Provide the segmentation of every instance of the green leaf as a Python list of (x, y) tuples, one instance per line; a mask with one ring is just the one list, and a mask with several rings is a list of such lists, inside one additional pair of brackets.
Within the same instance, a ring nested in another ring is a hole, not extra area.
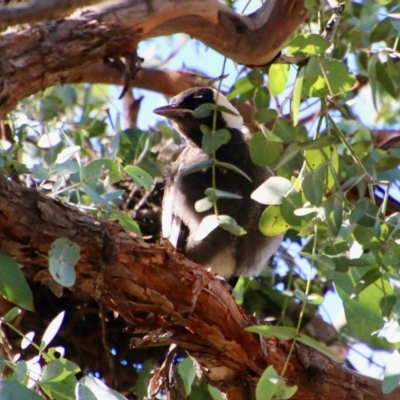
[(236, 96), (241, 95), (247, 92), (253, 91), (255, 86), (254, 85), (249, 79), (248, 76), (246, 76), (236, 81), (233, 90), (226, 96), (229, 101), (233, 100)]
[(389, 18), (384, 18), (384, 19), (377, 23), (372, 30), (369, 36), (369, 42), (372, 43), (387, 40), (389, 35), (392, 28), (391, 19)]
[(218, 218), (218, 222), (220, 227), (225, 230), (236, 236), (240, 236), (246, 234), (246, 231), (239, 225), (237, 223), (233, 218), (228, 215), (219, 215)]
[(305, 175), (301, 186), (305, 196), (308, 201), (313, 205), (318, 207), (322, 205), (322, 199), (324, 194), (325, 188), (324, 186), (326, 167), (322, 166), (306, 174)]
[(124, 179), (121, 173), (119, 164), (115, 161), (111, 159), (105, 158), (101, 158), (90, 162), (82, 169), (82, 173), (81, 180), (88, 182), (95, 182), (100, 179), (104, 179), (107, 175), (110, 179), (110, 183), (116, 183)]
[(372, 284), (382, 277), (382, 274), (378, 268), (374, 268), (369, 270), (359, 279), (359, 280), (356, 285), (351, 295), (350, 294), (350, 299), (352, 299), (355, 297)]
[(221, 198), (238, 199), (242, 199), (242, 196), (239, 195), (234, 193), (229, 192), (211, 188), (207, 188), (205, 191), (205, 195), (212, 199), (215, 197), (215, 199)]
[(374, 168), (376, 172), (383, 172), (398, 168), (400, 164), (400, 158), (391, 156), (386, 156), (377, 161), (374, 165)]
[(273, 164), (279, 157), (282, 150), (282, 146), (281, 142), (269, 140), (261, 131), (257, 131), (251, 138), (250, 143), (250, 155), (253, 162), (258, 165), (265, 166), (269, 166)]
[(95, 205), (99, 205), (99, 204), (107, 206), (108, 205), (108, 201), (93, 188), (92, 187), (92, 186), (88, 184), (84, 184), (82, 188), (84, 192), (90, 199)]
[(379, 280), (365, 288), (356, 298), (351, 298), (354, 289), (364, 274), (370, 269), (378, 268), (375, 262), (373, 256), (362, 256), (368, 260), (371, 266), (367, 267), (349, 268), (348, 272), (339, 274), (334, 279), (335, 286), (340, 297), (342, 299), (345, 311), (346, 319), (353, 335), (358, 339), (371, 343), (371, 334), (382, 327), (382, 318), (379, 303), (380, 299), (384, 296), (392, 293), (391, 285), (385, 276)]
[(81, 147), (79, 146), (71, 146), (64, 149), (58, 154), (56, 159), (55, 164), (62, 164), (68, 160), (75, 154), (81, 150)]
[(44, 333), (41, 341), (40, 348), (42, 351), (46, 348), (56, 335), (58, 332), (60, 328), (63, 321), (65, 315), (65, 311), (62, 311), (52, 320), (46, 329)]
[(292, 182), (287, 179), (282, 177), (277, 177), (273, 176), (268, 179), (264, 182), (251, 194), (251, 198), (256, 201), (262, 204), (271, 205), (280, 205), (283, 201), (289, 194), (293, 188)]
[(254, 103), (257, 110), (267, 109), (269, 105), (270, 99), (269, 91), (266, 88), (262, 86), (258, 87), (255, 91), (254, 98)]
[(110, 213), (114, 217), (119, 220), (118, 221), (124, 228), (127, 232), (131, 232), (137, 235), (141, 236), (141, 232), (138, 223), (134, 220), (127, 214), (124, 212), (120, 210), (112, 209)]
[(36, 392), (30, 389), (18, 382), (9, 380), (0, 380), (0, 396), (1, 400), (43, 400), (43, 397)]
[(76, 390), (77, 400), (105, 400), (103, 399), (112, 400), (128, 400), (124, 396), (106, 386), (101, 380), (91, 376), (86, 376), (79, 380)]
[(198, 118), (203, 118), (208, 117), (211, 113), (216, 108), (215, 104), (209, 103), (204, 103), (206, 104), (202, 104), (196, 108), (193, 112), (193, 117)]
[(80, 170), (78, 163), (74, 161), (69, 160), (59, 164), (55, 164), (51, 169), (51, 174), (58, 176), (68, 175), (71, 174), (78, 173)]
[(43, 167), (39, 165), (36, 165), (33, 167), (32, 174), (35, 179), (44, 180), (46, 180), (50, 178), (51, 176), (49, 172)]
[(203, 218), (196, 232), (196, 234), (194, 240), (197, 241), (203, 240), (206, 237), (215, 229), (219, 226), (219, 223), (218, 218), (216, 215), (212, 214), (207, 216)]
[(288, 55), (301, 54), (307, 54), (312, 55), (321, 54), (325, 52), (329, 47), (329, 43), (319, 35), (307, 33), (296, 37), (289, 41), (287, 45), (286, 51)]
[(224, 400), (219, 390), (216, 388), (210, 385), (207, 386), (208, 391), (212, 398), (212, 400)]
[(218, 161), (216, 161), (215, 165), (219, 166), (226, 169), (230, 170), (244, 177), (251, 182), (252, 181), (250, 177), (244, 172), (240, 169), (234, 165), (229, 163)]
[(306, 221), (305, 217), (300, 217), (295, 215), (294, 211), (299, 208), (303, 206), (303, 201), (301, 193), (299, 193), (292, 191), (289, 196), (285, 198), (280, 206), (281, 215), (286, 222), (294, 229), (300, 231), (302, 226)]
[(380, 62), (377, 62), (375, 66), (376, 70), (376, 77), (378, 81), (389, 95), (392, 96), (393, 99), (397, 100), (397, 95), (395, 87), (393, 82), (390, 76), (387, 71), (386, 67)]
[(289, 72), (289, 64), (281, 64), (275, 63), (270, 66), (269, 73), (269, 88), (271, 92), (275, 97), (282, 93), (285, 88), (287, 84)]
[(312, 57), (306, 67), (303, 84), (303, 93), (311, 97), (318, 97), (322, 98), (328, 96), (335, 96), (350, 91), (356, 82), (355, 76), (348, 71), (348, 67), (341, 61), (324, 59), (320, 61), (316, 58)]
[(324, 208), (326, 220), (331, 234), (334, 236), (337, 236), (340, 230), (342, 225), (343, 207), (342, 201), (335, 196), (330, 196), (324, 203)]
[(6, 323), (8, 323), (15, 319), (21, 312), (22, 310), (17, 307), (12, 307), (2, 318), (2, 320)]
[(57, 382), (61, 381), (65, 379), (72, 374), (74, 375), (81, 371), (79, 367), (74, 363), (64, 358), (52, 361), (43, 368), (43, 373), (39, 383), (41, 384), (49, 382)]
[(49, 251), (49, 267), (50, 273), (56, 282), (65, 287), (70, 287), (74, 285), (76, 276), (74, 268), (75, 264), (79, 261), (80, 253), (79, 246), (75, 243), (70, 241), (66, 238), (59, 238), (53, 242)]
[(11, 257), (0, 251), (0, 293), (4, 298), (20, 307), (33, 311), (33, 299), (31, 291), (19, 266)]
[(282, 234), (287, 231), (290, 227), (284, 219), (281, 214), (280, 207), (277, 205), (272, 205), (266, 208), (261, 216), (259, 223), (259, 228), (262, 233), (266, 236), (277, 236)]
[(256, 121), (261, 124), (270, 123), (274, 122), (277, 119), (278, 115), (277, 111), (272, 109), (266, 108), (262, 108), (254, 112), (252, 118)]
[(213, 161), (211, 160), (205, 160), (192, 165), (192, 166), (185, 168), (179, 170), (179, 176), (184, 176), (200, 171), (204, 171), (211, 167), (213, 165)]
[(289, 119), (284, 117), (279, 117), (276, 121), (272, 129), (273, 133), (285, 143), (290, 144), (296, 141), (297, 132), (292, 123)]
[(150, 174), (147, 173), (147, 172), (140, 168), (134, 165), (129, 165), (124, 168), (124, 170), (133, 180), (139, 187), (144, 187), (147, 191), (151, 190), (154, 185), (154, 181)]
[(24, 360), (18, 361), (13, 372), (12, 376), (12, 380), (18, 382), (23, 383), (23, 382), (26, 377), (28, 371), (28, 367), (26, 361)]
[(303, 82), (305, 74), (305, 69), (304, 67), (299, 69), (299, 71), (296, 79), (292, 97), (292, 101), (291, 106), (292, 104), (291, 113), (293, 122), (293, 126), (297, 126), (299, 118), (300, 106), (301, 102), (302, 92)]
[(322, 148), (313, 149), (309, 149), (305, 151), (304, 156), (307, 162), (306, 166), (308, 171), (316, 170), (319, 167), (323, 168), (325, 165), (325, 180), (323, 181), (324, 189), (324, 193), (328, 192), (335, 186), (336, 182), (334, 175), (338, 173), (339, 169), (339, 157), (337, 149), (335, 146), (330, 145)]
[(293, 339), (297, 336), (296, 333), (296, 329), (291, 327), (278, 326), (262, 325), (256, 325), (250, 326), (245, 328), (245, 330), (251, 332), (259, 334), (268, 339), (275, 337), (281, 340), (289, 340)]
[(209, 197), (205, 197), (195, 202), (194, 207), (197, 212), (200, 213), (204, 212), (212, 208), (214, 204), (213, 200), (212, 202)]
[(58, 381), (47, 381), (40, 384), (41, 389), (52, 399), (56, 400), (75, 399), (75, 389), (78, 383), (76, 378), (74, 375), (70, 374), (62, 380)]
[(192, 359), (190, 357), (186, 357), (185, 359), (178, 364), (178, 371), (183, 381), (185, 389), (186, 395), (189, 396), (191, 392), (192, 385), (196, 376), (196, 373), (194, 368)]
[(387, 360), (386, 367), (384, 372), (384, 376), (382, 384), (382, 390), (384, 394), (388, 394), (397, 388), (400, 381), (400, 354), (397, 348), (390, 356)]
[(395, 305), (396, 305), (397, 300), (397, 296), (393, 294), (391, 295), (386, 295), (380, 299), (379, 303), (381, 311), (382, 317), (387, 318), (389, 318)]
[(296, 385), (289, 387), (286, 384), (285, 380), (281, 377), (277, 373), (273, 366), (269, 366), (263, 373), (259, 380), (257, 384), (256, 391), (256, 400), (260, 400), (283, 399), (290, 399), (296, 392), (298, 388)]
[(217, 151), (222, 145), (227, 144), (231, 140), (231, 136), (230, 132), (226, 129), (221, 129), (214, 132), (203, 134), (202, 141), (202, 148), (206, 154), (211, 154)]
[(383, 221), (383, 217), (381, 213), (379, 208), (370, 200), (366, 198), (363, 198), (358, 201), (356, 206), (354, 210), (350, 213), (349, 219), (350, 223), (356, 223), (359, 225), (366, 227), (373, 228), (378, 220)]

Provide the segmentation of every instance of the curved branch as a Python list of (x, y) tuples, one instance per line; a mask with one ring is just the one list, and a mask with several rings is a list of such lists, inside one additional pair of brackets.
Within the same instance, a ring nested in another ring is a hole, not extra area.
[[(23, 270), (29, 279), (36, 280), (55, 289), (47, 267), (47, 253), (53, 240), (62, 236), (76, 242), (80, 248), (80, 259), (75, 268), (77, 277), (72, 296), (85, 298), (89, 295), (116, 312), (125, 320), (131, 332), (149, 333), (148, 337), (136, 341), (135, 345), (162, 344), (175, 343), (187, 350), (197, 362), (205, 379), (226, 393), (228, 398), (248, 399), (265, 367), (272, 364), (280, 373), (288, 355), (290, 343), (276, 339), (264, 340), (242, 329), (257, 322), (246, 315), (218, 279), (180, 254), (157, 245), (150, 245), (139, 241), (124, 232), (118, 224), (95, 219), (42, 195), (35, 190), (24, 188), (0, 175), (0, 248), (24, 266)], [(398, 398), (400, 389), (390, 394), (382, 394), (380, 381), (361, 376), (312, 349), (297, 343), (285, 376), (289, 385), (297, 384), (299, 388), (293, 399), (323, 400), (332, 398), (349, 399), (361, 398), (365, 400)], [(151, 313), (147, 319), (139, 319), (143, 312)]]
[(138, 0), (134, 2), (123, 0), (81, 12), (67, 19), (44, 23), (40, 23), (3, 34), (0, 38), (0, 119), (8, 112), (12, 110), (20, 99), (54, 84), (63, 81), (63, 76), (70, 74), (78, 75), (82, 69), (100, 62), (108, 58), (116, 58), (135, 51), (139, 42), (148, 38), (182, 32), (202, 41), (222, 54), (239, 63), (250, 65), (263, 65), (273, 60), (288, 39), (307, 16), (309, 11), (303, 6), (303, 0), (269, 0), (256, 12), (248, 16), (242, 16), (215, 0), (184, 0), (176, 1), (154, 0)]

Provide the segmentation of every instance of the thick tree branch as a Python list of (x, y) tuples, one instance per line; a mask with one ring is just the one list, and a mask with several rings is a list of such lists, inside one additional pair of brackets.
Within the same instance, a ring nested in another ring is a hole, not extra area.
[[(111, 309), (117, 311), (126, 322), (131, 332), (142, 334), (150, 332), (148, 336), (135, 341), (135, 345), (164, 344), (175, 343), (188, 351), (196, 361), (205, 379), (226, 393), (228, 398), (249, 399), (261, 374), (267, 365), (273, 365), (280, 372), (288, 355), (290, 343), (276, 339), (264, 340), (253, 334), (247, 332), (242, 329), (257, 322), (236, 305), (228, 290), (215, 277), (179, 254), (157, 245), (151, 245), (141, 242), (124, 232), (118, 224), (99, 220), (43, 196), (35, 190), (22, 187), (0, 176), (0, 248), (24, 266), (23, 270), (29, 279), (39, 281), (55, 289), (47, 267), (47, 253), (53, 240), (63, 235), (79, 245), (81, 253), (76, 269), (77, 278), (72, 295), (77, 297), (90, 295)], [(332, 393), (339, 399), (400, 399), (400, 389), (388, 395), (381, 394), (380, 381), (361, 376), (312, 349), (297, 343), (285, 376), (289, 385), (297, 384), (299, 388), (293, 399), (332, 399)], [(143, 311), (151, 314), (145, 319), (137, 317)]]
[(108, 58), (116, 58), (134, 52), (139, 42), (149, 38), (181, 32), (199, 40), (237, 62), (248, 65), (263, 65), (274, 59), (286, 41), (308, 15), (308, 10), (304, 8), (302, 0), (268, 1), (256, 12), (248, 16), (242, 16), (215, 0), (187, 0), (173, 1), (155, 0), (149, 1), (143, 0), (132, 2), (126, 0), (107, 4), (101, 4), (96, 8), (80, 12), (70, 18), (46, 23), (40, 23), (3, 34), (0, 38), (0, 119), (8, 112), (12, 110), (20, 99), (54, 84), (62, 82), (63, 76), (70, 74), (78, 75), (84, 68), (100, 62)]
[(42, 21), (56, 19), (74, 11), (77, 7), (84, 7), (89, 5), (98, 3), (99, 0), (35, 0), (28, 3), (16, 4), (0, 6), (0, 30), (3, 30), (9, 26), (20, 24), (32, 23)]

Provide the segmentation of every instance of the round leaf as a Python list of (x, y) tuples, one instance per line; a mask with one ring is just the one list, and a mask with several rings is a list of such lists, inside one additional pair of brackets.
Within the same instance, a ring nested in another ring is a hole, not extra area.
[(268, 179), (263, 183), (251, 194), (251, 198), (262, 204), (271, 205), (277, 205), (281, 204), (288, 195), (293, 188), (292, 182), (285, 178), (281, 177), (277, 177), (273, 176)]

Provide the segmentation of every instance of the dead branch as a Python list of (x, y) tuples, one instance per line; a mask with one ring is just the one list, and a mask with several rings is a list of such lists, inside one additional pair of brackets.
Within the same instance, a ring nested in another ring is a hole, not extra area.
[[(280, 372), (288, 355), (290, 343), (276, 339), (267, 340), (262, 344), (258, 336), (244, 331), (244, 327), (258, 323), (237, 305), (227, 289), (214, 276), (185, 258), (180, 254), (157, 245), (143, 243), (124, 232), (117, 223), (98, 220), (42, 195), (35, 190), (22, 187), (0, 175), (0, 248), (24, 266), (23, 271), (30, 281), (38, 281), (55, 289), (47, 267), (47, 253), (53, 240), (59, 237), (67, 237), (79, 245), (81, 254), (76, 269), (77, 279), (72, 291), (72, 296), (92, 296), (100, 303), (117, 312), (125, 321), (131, 333), (151, 332), (146, 336), (133, 342), (137, 345), (155, 345), (175, 343), (187, 350), (196, 361), (203, 378), (226, 393), (227, 398), (250, 399), (259, 378), (266, 366), (273, 365)], [(323, 400), (332, 398), (332, 393), (339, 399), (400, 399), (400, 389), (388, 395), (382, 395), (380, 381), (361, 376), (312, 349), (298, 343), (285, 376), (289, 385), (297, 384), (299, 388), (293, 399)], [(140, 311), (146, 311), (152, 315), (144, 320), (136, 315)]]

